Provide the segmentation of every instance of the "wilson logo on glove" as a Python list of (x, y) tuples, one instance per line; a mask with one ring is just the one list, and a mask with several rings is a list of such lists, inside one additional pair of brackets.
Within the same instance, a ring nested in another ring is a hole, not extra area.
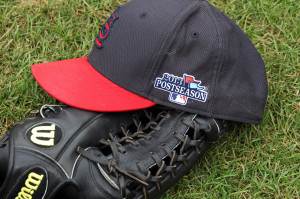
[(47, 180), (47, 174), (45, 170), (41, 168), (33, 168), (26, 172), (23, 176), (18, 182), (15, 186), (11, 193), (9, 194), (8, 198), (23, 199), (43, 199), (45, 195), (46, 194), (48, 181)]
[(53, 123), (44, 123), (36, 125), (35, 126), (31, 128), (27, 131), (26, 136), (30, 142), (37, 146), (41, 147), (46, 148), (52, 147), (59, 143), (62, 138), (62, 131), (60, 127)]

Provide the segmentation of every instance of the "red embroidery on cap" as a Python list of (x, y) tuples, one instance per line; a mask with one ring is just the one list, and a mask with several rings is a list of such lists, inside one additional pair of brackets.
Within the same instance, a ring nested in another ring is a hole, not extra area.
[[(107, 38), (107, 37), (109, 33), (110, 27), (108, 23), (105, 23), (105, 28), (102, 28), (102, 29), (99, 34), (100, 38), (100, 39), (104, 39)], [(106, 33), (104, 36), (103, 33)]]
[(97, 37), (96, 39), (95, 42), (96, 40), (96, 45), (99, 47), (103, 46), (102, 45), (102, 44), (98, 39)]
[(102, 48), (104, 40), (108, 37), (114, 24), (114, 23), (119, 17), (117, 13), (121, 6), (114, 11), (114, 12), (109, 18), (103, 26), (100, 31), (95, 40), (95, 44), (98, 48)]

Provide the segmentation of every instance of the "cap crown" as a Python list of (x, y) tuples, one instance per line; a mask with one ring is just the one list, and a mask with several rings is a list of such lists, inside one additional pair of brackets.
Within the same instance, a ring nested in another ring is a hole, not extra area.
[(103, 75), (115, 83), (132, 92), (159, 104), (210, 117), (250, 123), (259, 123), (262, 117), (267, 95), (267, 83), (264, 63), (251, 41), (239, 27), (224, 14), (206, 1), (192, 0), (134, 0), (117, 10), (118, 19), (114, 21), (113, 26), (109, 31), (109, 35), (103, 42), (100, 49), (96, 44), (88, 58), (92, 66)]

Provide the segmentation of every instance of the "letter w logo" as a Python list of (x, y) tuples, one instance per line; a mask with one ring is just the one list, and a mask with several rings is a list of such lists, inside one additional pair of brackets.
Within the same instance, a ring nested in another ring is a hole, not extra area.
[(55, 124), (50, 125), (52, 126), (40, 126), (33, 128), (31, 132), (32, 134), (32, 136), (30, 138), (33, 143), (44, 146), (54, 146), (55, 130)]

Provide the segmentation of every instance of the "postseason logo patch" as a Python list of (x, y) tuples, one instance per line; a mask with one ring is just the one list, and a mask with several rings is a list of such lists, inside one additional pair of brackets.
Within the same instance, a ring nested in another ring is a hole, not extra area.
[(155, 82), (154, 87), (161, 90), (165, 91), (170, 92), (169, 99), (169, 101), (182, 105), (186, 105), (189, 98), (198, 101), (202, 102), (206, 102), (208, 96), (208, 92), (206, 91), (206, 87), (200, 85), (202, 81), (196, 80), (195, 81), (195, 77), (190, 75), (184, 74), (183, 77), (174, 76), (174, 75), (168, 73), (164, 73), (162, 78), (158, 77)]

